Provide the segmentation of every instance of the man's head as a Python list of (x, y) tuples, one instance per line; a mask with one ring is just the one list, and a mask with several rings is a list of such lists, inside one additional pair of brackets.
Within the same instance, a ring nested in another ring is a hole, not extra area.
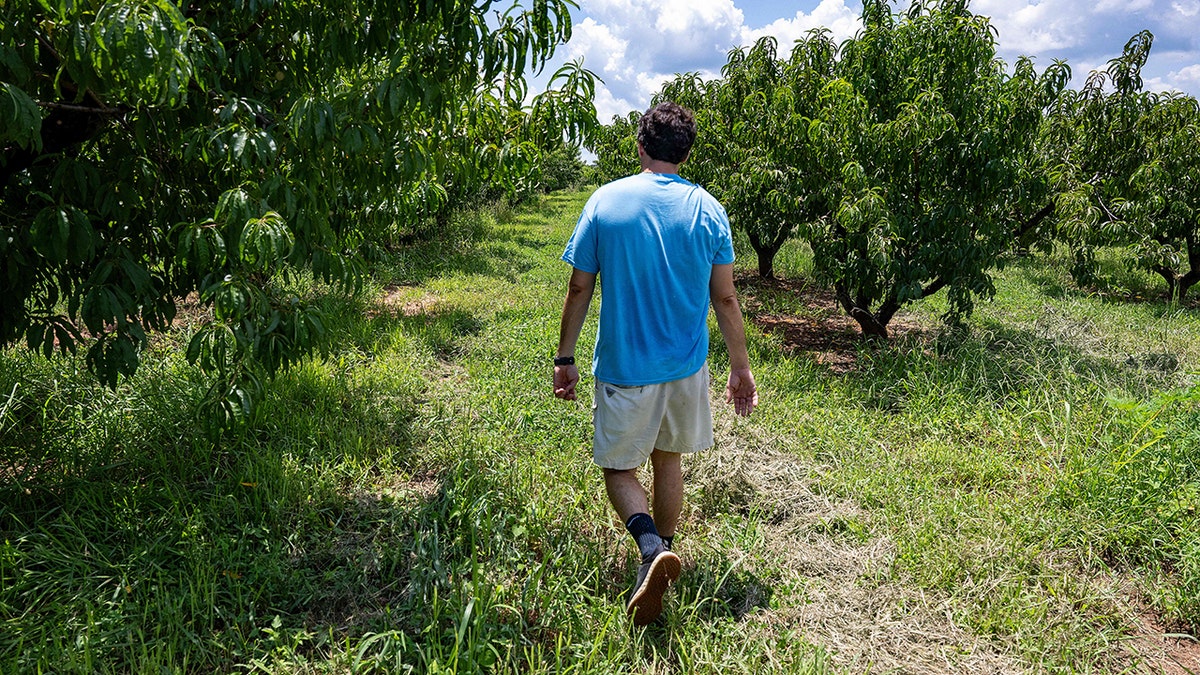
[(673, 102), (664, 102), (650, 108), (640, 118), (637, 134), (637, 141), (651, 159), (676, 164), (683, 162), (687, 158), (696, 136), (697, 128), (693, 112)]

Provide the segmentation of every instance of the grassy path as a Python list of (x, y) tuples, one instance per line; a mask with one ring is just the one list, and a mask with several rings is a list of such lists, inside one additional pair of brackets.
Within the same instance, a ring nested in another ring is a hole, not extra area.
[[(1200, 364), (1200, 323), (1194, 310), (1108, 301), (1072, 291), (1059, 272), (1026, 263), (1004, 273), (999, 301), (980, 310), (966, 335), (939, 330), (936, 302), (913, 309), (893, 347), (866, 351), (839, 337), (836, 314), (805, 284), (742, 283), (763, 407), (746, 421), (717, 405), (718, 448), (685, 464), (687, 492), (678, 545), (686, 567), (661, 624), (633, 630), (623, 617), (623, 600), (634, 571), (633, 549), (604, 499), (600, 475), (590, 462), (588, 400), (567, 404), (551, 397), (548, 368), (568, 269), (557, 258), (586, 194), (557, 194), (534, 210), (465, 217), (443, 240), (406, 249), (378, 272), (376, 289), (358, 302), (322, 298), (338, 339), (327, 356), (286, 374), (243, 430), (214, 440), (196, 421), (202, 383), (181, 359), (187, 331), (161, 339), (138, 377), (114, 393), (98, 392), (72, 361), (41, 362), (15, 351), (0, 356), (0, 440), (0, 672), (291, 672), (860, 673), (1188, 672), (1200, 669), (1193, 643), (1157, 634), (1188, 629), (1200, 615), (1200, 542), (1193, 510), (1200, 504), (1200, 423), (1195, 396), (1171, 394)], [(796, 246), (780, 257), (783, 273), (803, 279), (804, 253)], [(711, 358), (716, 382), (727, 368), (718, 338)], [(588, 323), (580, 355), (588, 354), (595, 323)]]

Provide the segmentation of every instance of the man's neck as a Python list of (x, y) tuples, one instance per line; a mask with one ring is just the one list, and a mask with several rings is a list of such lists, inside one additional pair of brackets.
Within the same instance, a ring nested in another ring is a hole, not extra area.
[(643, 161), (641, 165), (643, 173), (670, 174), (678, 174), (680, 164), (676, 163), (671, 163), (659, 160), (650, 159)]

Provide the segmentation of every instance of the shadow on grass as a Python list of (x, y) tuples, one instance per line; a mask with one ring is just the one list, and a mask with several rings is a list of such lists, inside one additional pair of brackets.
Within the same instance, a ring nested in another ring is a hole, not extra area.
[(178, 485), (162, 476), (146, 476), (141, 486), (71, 482), (56, 490), (57, 506), (33, 498), (38, 489), (20, 499), (4, 493), (0, 523), (6, 544), (1, 562), (9, 583), (0, 596), (0, 614), (9, 628), (0, 639), (0, 667), (7, 672), (26, 672), (52, 666), (58, 672), (141, 672), (182, 666), (226, 672), (250, 666), (271, 670), (299, 660), (322, 661), (360, 639), (389, 635), (395, 639), (364, 642), (363, 663), (454, 664), (468, 670), (489, 666), (502, 651), (526, 638), (545, 640), (556, 636), (557, 611), (538, 612), (539, 599), (499, 601), (506, 568), (510, 587), (522, 569), (546, 570), (554, 557), (541, 542), (574, 538), (563, 526), (539, 527), (503, 477), (467, 457), (442, 472), (418, 475), (389, 485), (333, 490), (311, 485), (280, 484), (299, 479), (284, 469), (270, 476), (272, 458), (241, 451), (227, 454), (224, 472), (233, 479)]
[[(1069, 263), (1055, 258), (1038, 255), (1020, 259), (1013, 265), (1020, 277), (1046, 297), (1052, 299), (1073, 298), (1077, 299), (1098, 298), (1106, 302), (1124, 304), (1169, 303), (1165, 281), (1158, 275), (1132, 266), (1118, 254), (1110, 252), (1098, 261), (1094, 281), (1080, 285), (1074, 280), (1069, 271)], [(1200, 307), (1200, 294), (1193, 292), (1180, 305), (1193, 309)]]
[[(434, 491), (429, 474), (416, 472), (423, 431), (414, 425), (414, 391), (381, 383), (356, 383), (305, 365), (280, 378), (247, 426), (214, 442), (195, 422), (202, 384), (178, 377), (183, 370), (144, 368), (132, 385), (109, 393), (61, 360), (20, 369), (21, 387), (0, 432), (0, 447), (9, 473), (0, 479), (0, 623), (0, 672), (132, 672), (189, 667), (227, 671), (282, 650), (326, 650), (330, 639), (366, 630), (400, 595), (409, 561), (394, 552), (408, 550), (422, 507)], [(367, 496), (356, 486), (371, 485), (385, 475), (409, 475), (409, 480), (393, 480), (383, 495)]]
[[(866, 408), (887, 414), (902, 414), (915, 398), (950, 401), (963, 399), (1001, 403), (1015, 394), (1026, 393), (1052, 385), (1092, 385), (1139, 392), (1151, 386), (1167, 385), (1183, 368), (1179, 355), (1159, 352), (1132, 354), (1106, 354), (1100, 327), (1081, 324), (1062, 312), (1046, 311), (1031, 325), (1012, 325), (996, 320), (984, 320), (969, 329), (898, 324), (890, 343), (865, 342), (854, 331), (851, 320), (838, 313), (832, 298), (802, 282), (755, 281), (748, 286), (747, 319), (763, 330), (763, 337), (750, 339), (758, 362), (794, 365), (773, 376), (772, 383), (785, 391), (801, 391), (832, 384)], [(721, 353), (722, 345), (714, 338), (714, 352)]]
[(527, 232), (519, 228), (523, 210), (496, 214), (502, 225), (495, 225), (485, 222), (482, 214), (467, 216), (477, 220), (471, 226), (436, 234), (429, 238), (409, 243), (373, 261), (376, 278), (387, 284), (406, 286), (419, 286), (436, 277), (471, 275), (514, 281), (523, 273), (532, 268), (547, 240), (535, 232)]

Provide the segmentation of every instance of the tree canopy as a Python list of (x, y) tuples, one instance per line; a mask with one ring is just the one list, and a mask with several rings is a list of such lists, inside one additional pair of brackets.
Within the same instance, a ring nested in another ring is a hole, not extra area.
[(193, 293), (213, 314), (192, 340), (187, 357), (213, 375), (229, 414), (245, 409), (260, 381), (319, 348), (324, 331), (319, 311), (279, 281), (303, 269), (345, 291), (360, 285), (364, 250), (447, 207), (448, 198), (495, 184), (513, 195), (531, 189), (527, 178), (541, 153), (579, 140), (595, 123), (592, 74), (573, 63), (553, 75), (548, 91), (530, 98), (525, 78), (571, 36), (569, 0), (545, 0), (504, 9), (489, 0), (285, 2), (242, 0), (203, 3), (162, 0), (17, 0), (0, 5), (0, 267), (0, 345), (22, 339), (45, 354), (86, 344), (88, 365), (107, 385), (134, 371), (148, 331), (169, 325), (180, 299)]
[(1075, 278), (1084, 283), (1096, 280), (1095, 250), (1096, 246), (1122, 246), (1130, 250), (1129, 263), (1162, 276), (1169, 297), (1180, 301), (1200, 278), (1200, 107), (1195, 98), (1174, 92), (1158, 93), (1144, 91), (1141, 70), (1148, 58), (1154, 38), (1148, 31), (1139, 32), (1126, 43), (1122, 55), (1110, 61), (1104, 69), (1093, 72), (1082, 89), (1064, 94), (1046, 134), (1060, 160), (1055, 173), (1059, 195), (1058, 239), (1075, 250)]
[(821, 29), (796, 42), (788, 59), (778, 58), (775, 41), (766, 37), (748, 49), (732, 51), (719, 79), (705, 81), (691, 73), (666, 84), (657, 98), (674, 98), (696, 111), (702, 134), (684, 170), (724, 202), (735, 227), (745, 232), (758, 256), (759, 274), (771, 276), (773, 257), (790, 235), (799, 234), (813, 249), (815, 275), (835, 289), (839, 302), (868, 335), (886, 337), (888, 324), (900, 306), (946, 289), (950, 321), (972, 310), (974, 298), (994, 293), (989, 274), (1016, 237), (1041, 221), (1053, 210), (1047, 166), (1037, 134), (1046, 112), (1069, 80), (1067, 65), (1057, 62), (1038, 75), (1029, 59), (1020, 59), (1010, 73), (997, 56), (994, 31), (986, 18), (970, 13), (965, 1), (914, 2), (906, 12), (893, 13), (886, 2), (874, 0), (864, 4), (862, 31), (838, 46)]
[(989, 272), (1011, 246), (1014, 234), (1045, 199), (1035, 141), (1043, 115), (1070, 78), (1064, 63), (1054, 64), (1038, 75), (1029, 59), (1020, 59), (1010, 73), (996, 55), (995, 33), (986, 17), (972, 14), (962, 0), (939, 3), (914, 3), (907, 13), (893, 16), (884, 3), (867, 2), (863, 12), (864, 28), (856, 38), (844, 44), (820, 114), (810, 128), (809, 139), (817, 147), (832, 214), (811, 226), (806, 237), (813, 249), (817, 276), (831, 283), (843, 307), (869, 335), (886, 336), (886, 326), (900, 306), (946, 289), (949, 320), (971, 311), (974, 297), (990, 297), (994, 292)]

